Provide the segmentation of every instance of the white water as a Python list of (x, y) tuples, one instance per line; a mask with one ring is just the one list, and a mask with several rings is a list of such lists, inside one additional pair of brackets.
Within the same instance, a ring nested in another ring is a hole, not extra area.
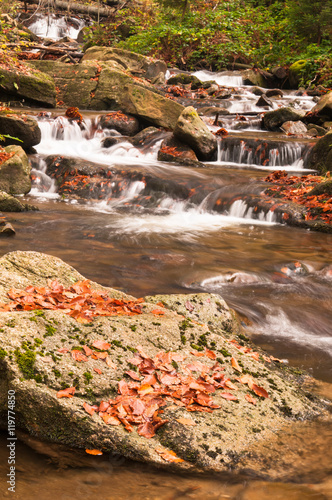
[(32, 32), (38, 36), (45, 38), (49, 38), (56, 41), (62, 38), (67, 36), (72, 39), (76, 39), (80, 30), (85, 26), (85, 21), (79, 18), (72, 19), (75, 21), (76, 27), (69, 25), (65, 17), (58, 18), (53, 13), (48, 16), (42, 15), (37, 15), (37, 20), (28, 27)]
[(234, 87), (239, 87), (243, 85), (243, 79), (240, 72), (228, 72), (228, 71), (217, 73), (201, 70), (192, 74), (202, 81), (207, 81), (214, 80), (217, 84), (221, 86)]

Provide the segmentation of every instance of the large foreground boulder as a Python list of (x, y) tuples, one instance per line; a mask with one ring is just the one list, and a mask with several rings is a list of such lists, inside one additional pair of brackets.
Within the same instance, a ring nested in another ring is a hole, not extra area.
[(181, 141), (189, 145), (195, 152), (199, 160), (210, 160), (217, 148), (217, 138), (211, 133), (206, 125), (198, 115), (195, 109), (191, 106), (184, 109), (177, 122), (174, 131), (174, 136)]
[[(132, 459), (175, 469), (214, 471), (236, 470), (239, 458), (245, 456), (253, 443), (264, 443), (291, 422), (313, 417), (323, 412), (323, 405), (310, 394), (310, 399), (277, 365), (272, 359), (258, 352), (243, 337), (238, 337), (236, 323), (230, 310), (219, 295), (203, 294), (146, 297), (145, 301), (135, 302), (133, 298), (118, 291), (88, 282), (74, 269), (57, 258), (33, 252), (13, 252), (0, 258), (0, 302), (9, 302), (8, 293), (16, 305), (20, 300), (25, 310), (20, 310), (12, 303), (7, 312), (1, 312), (0, 349), (1, 386), (0, 421), (2, 427), (7, 428), (7, 391), (15, 391), (16, 425), (37, 437), (69, 446), (117, 453)], [(112, 316), (96, 316), (109, 308), (114, 307)], [(89, 303), (95, 306), (83, 312), (82, 306)], [(29, 287), (25, 293), (18, 291)]]
[(4, 112), (0, 114), (0, 134), (5, 135), (5, 145), (18, 145), (27, 151), (31, 150), (32, 147), (40, 143), (41, 137), (41, 132), (36, 119), (22, 114)]
[(12, 101), (15, 98), (20, 99), (25, 99), (28, 103), (32, 103), (48, 107), (56, 107), (56, 91), (54, 81), (47, 75), (22, 63), (21, 63), (17, 68), (15, 67), (11, 70), (0, 68), (0, 80), (1, 84), (0, 89), (0, 100), (4, 102)]
[(12, 195), (19, 194), (27, 194), (31, 188), (31, 181), (30, 177), (31, 167), (27, 156), (23, 149), (19, 146), (12, 145), (5, 148), (5, 152), (11, 155), (9, 159), (2, 163), (0, 167), (0, 190)]

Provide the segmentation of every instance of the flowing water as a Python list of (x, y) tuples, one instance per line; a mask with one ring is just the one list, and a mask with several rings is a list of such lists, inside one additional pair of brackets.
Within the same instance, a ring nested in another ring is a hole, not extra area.
[[(235, 133), (220, 144), (217, 158), (203, 168), (197, 169), (157, 162), (157, 153), (162, 137), (139, 150), (126, 140), (109, 148), (103, 147), (102, 140), (108, 135), (119, 135), (99, 128), (97, 114), (85, 113), (83, 129), (61, 116), (43, 115), (39, 120), (42, 136), (36, 155), (32, 156), (34, 187), (25, 200), (38, 206), (41, 211), (7, 215), (16, 230), (16, 238), (1, 240), (1, 254), (16, 250), (34, 250), (58, 256), (76, 268), (88, 278), (138, 296), (160, 293), (212, 292), (220, 294), (241, 317), (246, 334), (271, 354), (294, 366), (307, 370), (325, 385), (325, 391), (331, 395), (332, 371), (332, 236), (289, 227), (279, 223), (273, 212), (254, 211), (242, 198), (265, 174), (264, 170), (286, 169), (292, 172), (305, 172), (305, 156), (309, 146), (306, 141), (286, 141), (284, 137), (259, 130), (260, 122), (250, 88), (242, 86), (238, 75), (216, 75), (219, 84), (239, 87), (228, 104), (233, 113), (248, 113), (247, 118), (256, 122), (249, 135), (238, 137)], [(260, 499), (271, 498), (328, 498), (331, 493), (331, 431), (328, 425), (312, 424), (307, 430), (302, 427), (294, 432), (279, 453), (294, 457), (300, 442), (305, 441), (307, 446), (300, 456), (310, 456), (286, 479), (296, 483), (320, 483), (316, 486), (274, 485), (231, 476), (206, 478), (174, 476), (131, 463), (85, 457), (79, 452), (52, 450), (41, 444), (28, 442), (36, 451), (20, 442), (20, 476), (27, 500), (31, 497), (71, 499), (84, 497), (153, 499), (200, 498)], [(81, 200), (58, 194), (55, 182), (46, 175), (45, 157), (50, 154), (65, 155), (107, 166), (118, 172), (97, 199)], [(45, 453), (61, 464), (68, 463), (80, 467), (59, 472), (54, 465), (46, 463), (41, 453)], [(267, 140), (264, 162), (251, 143)], [(307, 109), (313, 106), (313, 100), (306, 97), (294, 104)], [(234, 114), (225, 118), (234, 127), (242, 120)], [(296, 95), (289, 93), (280, 104), (296, 101)], [(214, 79), (213, 75), (200, 72), (200, 79)], [(49, 495), (43, 496), (46, 487)]]

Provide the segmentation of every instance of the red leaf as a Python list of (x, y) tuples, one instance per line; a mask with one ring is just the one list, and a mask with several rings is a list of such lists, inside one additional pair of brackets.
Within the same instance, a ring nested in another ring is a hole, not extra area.
[(220, 393), (219, 396), (223, 397), (225, 399), (232, 401), (236, 401), (238, 398), (235, 396), (229, 393)]

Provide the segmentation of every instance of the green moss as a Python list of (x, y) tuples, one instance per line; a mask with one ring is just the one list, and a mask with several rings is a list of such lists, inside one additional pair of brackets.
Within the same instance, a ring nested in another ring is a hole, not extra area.
[(137, 325), (130, 325), (130, 329), (134, 332), (137, 330)]
[(112, 347), (115, 346), (121, 348), (126, 351), (127, 351), (127, 347), (122, 345), (121, 341), (117, 340), (112, 340)]
[(186, 336), (182, 333), (180, 336), (181, 340), (181, 342), (184, 346), (185, 345), (187, 341)]
[(232, 354), (225, 348), (223, 348), (217, 351), (219, 352), (225, 357), (232, 357)]
[(40, 346), (43, 342), (41, 339), (37, 338), (36, 339), (35, 337), (34, 342), (37, 346)]
[(19, 368), (23, 374), (25, 379), (30, 379), (34, 378), (35, 374), (35, 367), (36, 353), (30, 350), (26, 350), (23, 354), (18, 348), (14, 352), (16, 360), (17, 363)]
[(14, 328), (16, 325), (16, 323), (14, 319), (9, 320), (6, 324), (6, 326), (11, 327), (9, 328)]
[(8, 354), (6, 350), (2, 348), (0, 348), (0, 359), (4, 359)]
[(46, 332), (44, 335), (44, 337), (53, 336), (56, 332), (57, 330), (52, 325), (48, 324), (46, 326), (45, 324)]
[(87, 371), (86, 373), (85, 371), (83, 375), (85, 379), (85, 384), (89, 384), (90, 382), (93, 378), (92, 374), (90, 373), (92, 372)]
[(53, 372), (56, 378), (60, 378), (61, 376), (61, 372), (59, 370), (55, 369), (53, 369)]
[(193, 343), (192, 343), (189, 345), (193, 348), (192, 349), (199, 351), (204, 351), (204, 347), (198, 345)]

